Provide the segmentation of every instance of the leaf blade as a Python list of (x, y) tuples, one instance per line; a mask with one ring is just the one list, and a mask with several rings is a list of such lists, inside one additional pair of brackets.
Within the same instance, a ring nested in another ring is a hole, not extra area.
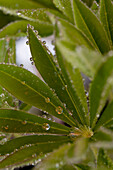
[(91, 10), (87, 8), (86, 5), (79, 0), (73, 0), (74, 10), (75, 19), (77, 26), (89, 39), (93, 44), (96, 49), (100, 51), (102, 52), (100, 53), (105, 53), (109, 51), (111, 48), (109, 40), (105, 31), (102, 26), (100, 22), (97, 18), (93, 13), (93, 12), (89, 11)]
[(0, 131), (8, 133), (41, 133), (61, 133), (68, 134), (70, 130), (70, 129), (65, 126), (48, 120), (31, 114), (21, 111), (17, 110), (5, 109), (0, 109)]
[(91, 127), (94, 127), (95, 122), (100, 114), (100, 111), (101, 113), (103, 107), (104, 107), (106, 101), (106, 97), (107, 98), (109, 94), (109, 90), (111, 89), (112, 80), (111, 76), (112, 77), (113, 66), (112, 61), (113, 61), (113, 57), (109, 57), (106, 61), (107, 62), (104, 62), (98, 70), (96, 74), (90, 89), (90, 96), (89, 94), (90, 98), (90, 123)]

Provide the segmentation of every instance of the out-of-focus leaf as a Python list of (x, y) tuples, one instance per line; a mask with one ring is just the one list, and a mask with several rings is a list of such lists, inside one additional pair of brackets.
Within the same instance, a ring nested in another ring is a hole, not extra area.
[[(0, 84), (16, 97), (20, 100), (26, 103), (34, 106), (37, 107), (42, 110), (48, 112), (53, 115), (65, 121), (71, 125), (75, 125), (75, 123), (73, 119), (66, 110), (61, 102), (52, 90), (41, 80), (35, 75), (28, 71), (24, 69), (13, 65), (9, 65), (1, 64), (0, 67)], [(32, 77), (32, 82), (31, 80)]]
[(109, 51), (111, 49), (111, 45), (106, 32), (105, 31), (101, 23), (100, 22), (91, 10), (86, 7), (86, 5), (79, 0), (73, 0), (74, 12), (75, 17), (75, 21), (77, 26), (89, 39), (93, 44), (95, 48), (101, 52), (101, 53), (105, 53)]
[(67, 144), (61, 147), (57, 150), (52, 153), (45, 159), (39, 164), (35, 167), (35, 170), (38, 169), (42, 170), (44, 169), (48, 170), (51, 169), (55, 170), (59, 168), (59, 169), (67, 163), (74, 163), (72, 162), (76, 163), (83, 159), (84, 159), (84, 155), (86, 154), (87, 148), (87, 144), (88, 140), (86, 139), (79, 139), (75, 142), (77, 143), (71, 144)]
[(101, 126), (105, 126), (104, 125), (109, 123), (113, 118), (113, 101), (109, 104), (108, 104), (107, 108), (105, 110), (102, 114), (97, 123), (96, 124), (94, 129), (96, 130), (97, 129)]
[(67, 88), (71, 97), (71, 99), (75, 107), (75, 112), (74, 110), (72, 114), (75, 118), (76, 120), (77, 116), (77, 114), (80, 120), (83, 124), (87, 124), (89, 122), (86, 120), (86, 116), (88, 112), (87, 104), (85, 95), (84, 88), (81, 75), (78, 69), (73, 69), (71, 65), (70, 63), (69, 65), (69, 63), (65, 61), (64, 56), (60, 54), (60, 53), (57, 48), (56, 50), (57, 56), (57, 57), (60, 68), (61, 66), (62, 73), (64, 77), (65, 83), (67, 84)]
[(107, 129), (101, 128), (101, 129), (94, 133), (94, 134), (91, 139), (94, 140), (91, 142), (112, 142), (113, 141), (113, 137), (112, 132)]
[(48, 120), (40, 117), (34, 116), (36, 115), (29, 114), (25, 112), (17, 110), (1, 109), (0, 110), (0, 130), (1, 132), (12, 133), (34, 133), (51, 133), (56, 134), (54, 133), (63, 134), (68, 134), (70, 129), (69, 128), (65, 126)]
[(13, 0), (8, 1), (6, 0), (0, 0), (0, 5), (1, 7), (5, 7), (11, 9), (36, 9), (41, 7), (45, 7), (43, 5), (37, 2), (37, 3), (30, 0), (25, 0), (23, 4), (23, 0), (15, 0), (17, 1)]
[[(113, 5), (111, 1), (112, 0), (106, 0), (108, 1), (104, 0), (101, 0), (100, 3), (100, 19), (108, 35), (109, 39), (113, 41), (113, 28), (112, 30), (113, 22)], [(112, 41), (111, 44), (112, 46)]]
[(35, 22), (24, 20), (19, 20), (21, 21), (16, 21), (9, 24), (2, 29), (0, 31), (0, 38), (3, 38), (7, 36), (11, 37), (20, 36), (21, 36), (20, 32), (25, 33), (21, 35), (24, 36), (26, 36), (27, 26), (29, 24), (30, 24), (37, 30), (38, 30), (40, 35), (45, 36), (49, 35), (53, 32), (53, 28), (51, 24), (49, 23), (45, 23), (41, 22), (43, 23), (39, 22), (41, 23)]
[(96, 121), (100, 115), (100, 113), (102, 110), (106, 102), (106, 100), (109, 94), (110, 88), (111, 90), (111, 85), (113, 82), (112, 78), (113, 64), (113, 57), (109, 57), (100, 67), (96, 74), (94, 79), (91, 85), (90, 92), (90, 122), (91, 127), (94, 128)]
[(63, 12), (64, 15), (68, 17), (70, 22), (74, 24), (74, 20), (73, 11), (72, 7), (71, 0), (58, 0), (60, 1), (56, 0), (53, 0), (54, 3), (59, 10)]
[(65, 141), (58, 141), (60, 142), (56, 141), (58, 142), (41, 142), (37, 144), (26, 145), (25, 147), (21, 147), (19, 150), (15, 151), (10, 154), (9, 153), (7, 157), (0, 162), (0, 168), (4, 168), (8, 167), (9, 168), (14, 167), (12, 168), (19, 166), (24, 165), (28, 163), (30, 163), (35, 164), (39, 162), (41, 160), (38, 158), (43, 158), (45, 154), (53, 151), (53, 149), (57, 148), (61, 145), (67, 142)]
[(74, 166), (78, 169), (75, 170), (91, 170), (91, 167), (87, 165), (81, 164), (77, 164)]
[(57, 33), (58, 35), (56, 36), (60, 37), (61, 40), (65, 40), (66, 41), (71, 43), (69, 44), (73, 44), (75, 46), (82, 45), (83, 47), (83, 45), (89, 48), (93, 48), (93, 46), (91, 42), (87, 38), (83, 33), (82, 35), (82, 32), (74, 26), (66, 21), (62, 19), (59, 19), (57, 23), (58, 31), (59, 29), (59, 34)]
[(57, 39), (56, 44), (57, 42), (57, 46), (61, 53), (69, 63), (71, 63), (73, 67), (79, 68), (81, 72), (82, 72), (86, 75), (92, 78), (94, 75), (97, 69), (98, 69), (102, 62), (102, 57), (99, 53), (92, 50), (80, 47), (77, 47), (76, 49), (75, 45), (71, 44), (69, 43), (71, 42), (66, 42), (65, 40), (61, 40)]
[(97, 167), (103, 167), (104, 169), (104, 167), (108, 169), (113, 169), (113, 163), (109, 156), (107, 155), (103, 149), (100, 149), (98, 154)]
[[(29, 42), (32, 56), (34, 61), (37, 68), (44, 80), (49, 86), (50, 87), (54, 90), (55, 90), (55, 92), (58, 96), (61, 101), (65, 104), (66, 104), (68, 108), (71, 112), (72, 109), (74, 112), (74, 107), (72, 101), (70, 99), (70, 95), (68, 91), (67, 86), (63, 80), (61, 74), (59, 69), (58, 71), (58, 66), (55, 65), (57, 64), (53, 61), (53, 57), (51, 53), (44, 44), (44, 43), (39, 40), (36, 36), (34, 32), (33, 32), (30, 27), (28, 31), (29, 35)], [(38, 52), (37, 50), (38, 48)]]
[(57, 143), (61, 142), (63, 143), (72, 141), (68, 138), (70, 137), (64, 136), (58, 136), (50, 135), (52, 136), (48, 135), (32, 135), (30, 136), (26, 136), (13, 139), (7, 142), (3, 145), (0, 145), (0, 151), (1, 155), (10, 154), (10, 153), (15, 151), (15, 149), (18, 150), (16, 149), (20, 149), (20, 147), (27, 145), (39, 144), (44, 143)]

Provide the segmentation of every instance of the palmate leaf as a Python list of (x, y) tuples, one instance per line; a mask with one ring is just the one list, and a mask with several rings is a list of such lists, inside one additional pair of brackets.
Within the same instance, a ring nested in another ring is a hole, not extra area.
[[(33, 164), (31, 163), (35, 164), (39, 162), (37, 161), (41, 161), (37, 159), (42, 158), (46, 155), (45, 154), (53, 151), (53, 149), (57, 148), (61, 145), (70, 141), (62, 140), (61, 138), (61, 142), (59, 136), (58, 138), (57, 138), (58, 140), (59, 137), (59, 141), (57, 140), (55, 142), (55, 138), (53, 137), (54, 138), (53, 141), (51, 136), (50, 139), (44, 142), (45, 141), (40, 141), (38, 144), (38, 142), (30, 145), (30, 144), (24, 146), (19, 149), (17, 149), (13, 152), (9, 154), (8, 155), (7, 157), (0, 162), (0, 168), (4, 168), (8, 167), (8, 168), (12, 167), (16, 167), (18, 166), (27, 164), (27, 162)], [(39, 138), (41, 139), (42, 138), (43, 140), (43, 137)], [(44, 138), (46, 139), (49, 137), (45, 138), (47, 137)]]
[(60, 11), (68, 18), (70, 22), (74, 24), (74, 20), (73, 11), (72, 7), (71, 0), (62, 0), (56, 1), (58, 0), (53, 0), (53, 2)]
[(25, 112), (17, 110), (5, 109), (0, 109), (0, 130), (1, 132), (12, 133), (43, 133), (64, 134), (68, 134), (70, 129), (69, 128), (62, 125), (48, 120)]
[(4, 155), (9, 154), (13, 152), (14, 152), (14, 151), (26, 146), (26, 145), (30, 145), (41, 144), (42, 142), (42, 144), (46, 143), (44, 144), (51, 143), (60, 143), (61, 141), (61, 143), (65, 142), (63, 143), (71, 142), (71, 139), (69, 137), (65, 136), (61, 136), (47, 135), (32, 135), (28, 136), (25, 136), (16, 138), (6, 142), (5, 144), (1, 145), (0, 146), (0, 151), (1, 155)]
[(102, 25), (93, 12), (91, 12), (91, 10), (86, 7), (86, 5), (79, 0), (73, 0), (74, 11), (75, 21), (77, 26), (89, 39), (93, 44), (95, 48), (101, 52), (101, 53), (105, 53), (109, 51), (112, 47), (111, 46), (110, 41)]
[(65, 164), (70, 163), (72, 164), (74, 161), (74, 163), (78, 163), (80, 160), (84, 159), (84, 154), (85, 156), (88, 146), (87, 144), (88, 140), (83, 138), (81, 139), (79, 139), (75, 142), (77, 143), (70, 144), (66, 144), (61, 147), (52, 153), (40, 163), (35, 167), (35, 170), (39, 169), (41, 170), (45, 169), (47, 170), (51, 169), (55, 170), (59, 168), (59, 169), (63, 167)]
[[(27, 27), (28, 23), (32, 25), (35, 29), (39, 31), (40, 35), (45, 36), (49, 35), (53, 32), (53, 28), (52, 24), (48, 22), (49, 23), (39, 22), (38, 21), (36, 22), (24, 20), (18, 20), (20, 21), (16, 21), (11, 23), (4, 27), (0, 30), (0, 38), (3, 38), (7, 36), (11, 37), (15, 37), (15, 36), (19, 37), (22, 36), (26, 36)], [(46, 31), (45, 29), (46, 27)], [(23, 33), (25, 34), (22, 34)]]
[(59, 53), (58, 49), (56, 49), (57, 57), (59, 65), (61, 68), (62, 73), (64, 77), (65, 83), (67, 84), (67, 88), (70, 94), (71, 98), (72, 101), (75, 107), (76, 110), (77, 111), (72, 113), (75, 118), (77, 118), (77, 114), (80, 120), (83, 124), (87, 124), (89, 122), (86, 120), (86, 116), (88, 112), (87, 104), (85, 95), (84, 88), (81, 75), (78, 69), (73, 69), (71, 65), (67, 62), (65, 60), (63, 56)]
[(112, 27), (113, 23), (113, 5), (111, 1), (112, 0), (106, 0), (108, 1), (104, 0), (101, 0), (100, 3), (100, 19), (107, 33), (110, 40), (112, 40), (111, 45), (113, 41), (113, 31)]
[(94, 128), (96, 121), (98, 118), (106, 102), (107, 97), (109, 96), (109, 92), (111, 88), (111, 85), (113, 81), (112, 80), (113, 64), (113, 57), (109, 57), (101, 66), (97, 72), (91, 86), (90, 91), (90, 96), (89, 94), (90, 98), (90, 126)]
[[(45, 45), (38, 39), (36, 35), (32, 30), (31, 28), (28, 29), (29, 37), (29, 41), (31, 52), (33, 59), (38, 70), (45, 81), (49, 86), (51, 88), (55, 91), (59, 98), (63, 103), (67, 105), (67, 107), (70, 111), (71, 112), (73, 111), (74, 113), (75, 108), (71, 100), (70, 99), (70, 95), (68, 91), (67, 85), (65, 83), (62, 78), (62, 76), (60, 72), (56, 66), (55, 62), (53, 61), (53, 57), (51, 53), (47, 49)], [(38, 48), (38, 52), (37, 50)]]
[[(12, 65), (10, 65), (0, 64), (0, 84), (16, 97), (20, 100), (26, 103), (34, 106), (37, 107), (42, 110), (48, 112), (53, 115), (61, 119), (71, 125), (75, 125), (75, 123), (74, 121), (67, 111), (63, 106), (63, 105), (57, 97), (49, 87), (41, 80), (36, 76), (30, 72), (22, 68)], [(32, 82), (31, 80), (32, 78)]]

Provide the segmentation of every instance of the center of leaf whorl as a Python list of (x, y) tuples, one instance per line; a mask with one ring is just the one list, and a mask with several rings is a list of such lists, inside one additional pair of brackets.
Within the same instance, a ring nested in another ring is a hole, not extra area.
[(83, 126), (80, 128), (75, 128), (73, 132), (70, 133), (70, 136), (75, 136), (76, 137), (81, 136), (87, 138), (88, 138), (92, 137), (94, 133), (93, 132), (90, 128), (85, 126), (84, 128)]

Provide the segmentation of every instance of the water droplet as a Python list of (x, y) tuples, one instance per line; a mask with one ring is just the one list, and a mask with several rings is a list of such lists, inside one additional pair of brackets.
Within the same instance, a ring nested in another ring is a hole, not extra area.
[(97, 114), (97, 118), (99, 118), (99, 116), (101, 115)]
[(49, 103), (50, 102), (50, 98), (46, 97), (48, 98), (45, 98), (46, 103)]
[(8, 125), (4, 127), (6, 131), (7, 130), (8, 130)]
[(57, 162), (56, 164), (56, 168), (59, 168), (59, 164)]
[(26, 120), (22, 122), (23, 125), (27, 124), (27, 121)]
[(46, 44), (46, 41), (43, 41), (44, 44)]
[(20, 63), (20, 67), (23, 67), (25, 65), (21, 64)]
[(34, 65), (34, 62), (31, 62), (32, 65)]
[(49, 130), (50, 129), (50, 125), (48, 123), (44, 123), (42, 127), (43, 127), (44, 130)]
[(29, 45), (29, 41), (26, 41), (26, 45)]
[(62, 114), (63, 113), (63, 109), (59, 106), (56, 108), (56, 112), (59, 114)]

